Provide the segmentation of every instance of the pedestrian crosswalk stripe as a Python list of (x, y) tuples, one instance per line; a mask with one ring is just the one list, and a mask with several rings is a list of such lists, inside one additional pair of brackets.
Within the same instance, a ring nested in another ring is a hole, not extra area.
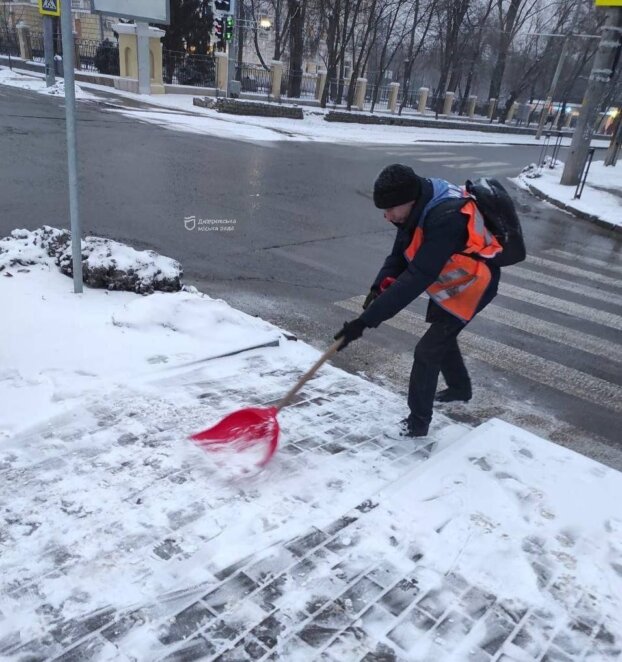
[(603, 275), (577, 267), (560, 263), (535, 256), (528, 255), (526, 259), (530, 263), (534, 265), (554, 270), (571, 275), (584, 278), (590, 280), (606, 285), (618, 288), (622, 288), (622, 281), (618, 278), (610, 277)]
[(549, 249), (543, 252), (547, 254), (562, 258), (569, 259), (579, 263), (582, 263), (593, 267), (605, 269), (622, 275), (622, 266), (617, 265), (607, 261), (581, 255), (580, 256), (558, 249)]
[[(476, 358), (496, 367), (544, 385), (567, 394), (604, 407), (618, 413), (622, 413), (622, 388), (610, 382), (519, 349), (465, 330), (459, 335), (460, 343), (468, 357)], [(400, 330), (415, 334), (420, 337), (429, 327), (425, 322), (423, 316), (404, 309), (385, 323)], [(359, 296), (345, 301), (335, 302), (338, 306), (353, 311), (360, 312), (364, 296)]]
[(622, 295), (606, 292), (602, 288), (598, 289), (597, 288), (584, 285), (568, 280), (559, 278), (540, 272), (534, 271), (517, 266), (507, 267), (505, 272), (511, 275), (559, 289), (570, 291), (576, 294), (612, 304), (622, 306)]
[(622, 331), (622, 317), (613, 313), (599, 310), (595, 308), (563, 300), (558, 298), (506, 283), (501, 283), (499, 287), (499, 294), (527, 303), (570, 315), (571, 316)]
[(479, 313), (477, 317), (482, 317), (557, 343), (565, 347), (571, 347), (614, 362), (622, 362), (622, 345), (554, 323), (550, 322), (494, 304), (490, 304)]

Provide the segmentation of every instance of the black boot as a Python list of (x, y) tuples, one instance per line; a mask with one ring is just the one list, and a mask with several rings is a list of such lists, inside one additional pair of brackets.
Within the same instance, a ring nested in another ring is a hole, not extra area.
[(447, 388), (438, 392), (435, 397), (436, 401), (445, 403), (457, 401), (468, 402), (472, 397), (471, 389), (463, 389)]
[(414, 421), (409, 417), (400, 421), (400, 427), (401, 429), (400, 436), (416, 438), (419, 437), (423, 437), (428, 436), (429, 424), (418, 421)]

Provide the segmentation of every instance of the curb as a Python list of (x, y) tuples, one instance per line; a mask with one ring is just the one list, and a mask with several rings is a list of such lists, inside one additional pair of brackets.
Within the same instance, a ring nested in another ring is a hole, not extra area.
[[(355, 123), (360, 124), (431, 128), (473, 131), (498, 134), (527, 136), (536, 137), (536, 128), (519, 127), (502, 124), (491, 124), (487, 122), (474, 122), (455, 120), (445, 116), (441, 119), (435, 119), (431, 117), (420, 117), (390, 116), (352, 111), (328, 111), (324, 118), (328, 122)], [(564, 132), (562, 137), (570, 137), (573, 132)]]
[(524, 182), (532, 195), (553, 205), (558, 208), (571, 214), (583, 220), (587, 220), (604, 228), (618, 233), (622, 233), (622, 226), (614, 224), (601, 218), (578, 209), (572, 205), (566, 204), (549, 196), (533, 185), (527, 182)]

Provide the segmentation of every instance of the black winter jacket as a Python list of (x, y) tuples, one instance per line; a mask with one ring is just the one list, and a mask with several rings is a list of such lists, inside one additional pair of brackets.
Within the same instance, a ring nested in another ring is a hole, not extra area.
[[(444, 203), (432, 208), (427, 214), (424, 220), (424, 240), (412, 261), (408, 262), (404, 256), (404, 252), (410, 243), (423, 210), (433, 194), (432, 183), (428, 180), (422, 180), (422, 191), (405, 223), (397, 228), (396, 236), (391, 254), (387, 257), (371, 288), (379, 289), (380, 283), (387, 277), (398, 278), (391, 286), (376, 298), (359, 318), (369, 327), (376, 327), (383, 322), (393, 317), (420, 295), (436, 280), (450, 257), (464, 249), (468, 236), (467, 226), (468, 218), (454, 205)], [(493, 299), (497, 292), (500, 272), (499, 268), (489, 264), (492, 279), (478, 307), (478, 312)], [(455, 321), (455, 317), (430, 300), (428, 308), (427, 321), (434, 322), (449, 318)]]

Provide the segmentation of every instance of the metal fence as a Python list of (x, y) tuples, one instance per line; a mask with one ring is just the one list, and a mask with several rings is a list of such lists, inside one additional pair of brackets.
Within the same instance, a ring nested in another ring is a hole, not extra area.
[[(96, 40), (76, 39), (74, 43), (75, 69), (113, 75), (119, 75), (119, 52), (117, 44), (107, 39), (102, 42)], [(29, 36), (32, 60), (41, 62), (45, 61), (44, 42), (44, 35), (40, 32), (30, 32)], [(62, 55), (62, 41), (60, 33), (53, 34), (53, 42), (54, 54)]]
[(297, 73), (291, 70), (286, 70), (283, 74), (281, 86), (281, 94), (286, 95), (290, 84), (297, 74), (300, 81), (300, 93), (299, 98), (315, 98), (318, 77), (316, 74), (312, 74), (299, 72)]
[(215, 59), (212, 55), (192, 54), (184, 52), (172, 51), (163, 49), (163, 74), (164, 82), (168, 84), (174, 84), (207, 87), (214, 87), (216, 83), (216, 66)]
[(390, 89), (388, 85), (382, 85), (378, 87), (373, 84), (368, 84), (366, 88), (365, 101), (366, 103), (371, 104), (372, 103), (377, 89), (376, 105), (380, 106), (387, 105), (388, 101), (389, 93)]
[(350, 86), (350, 78), (342, 78), (340, 79), (327, 79), (326, 84), (328, 87), (328, 96), (327, 98), (329, 103), (338, 104), (346, 104), (348, 99), (348, 94)]
[(242, 92), (256, 93), (269, 95), (272, 90), (272, 75), (270, 71), (259, 65), (244, 63), (240, 65), (236, 65), (235, 79), (240, 82)]
[(5, 27), (0, 27), (0, 54), (9, 55), (18, 57), (20, 53), (19, 48), (19, 44), (16, 30)]

